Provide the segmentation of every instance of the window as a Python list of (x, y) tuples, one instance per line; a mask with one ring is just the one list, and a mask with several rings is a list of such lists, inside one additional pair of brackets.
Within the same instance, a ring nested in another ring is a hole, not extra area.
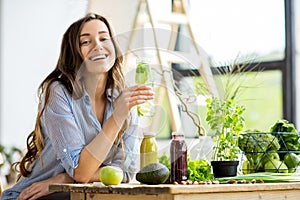
[(212, 0), (208, 1), (204, 0), (190, 0), (190, 9), (189, 9), (192, 28), (198, 44), (202, 46), (209, 55), (214, 64), (219, 64), (235, 58), (238, 54), (243, 55), (251, 55), (256, 58), (258, 62), (280, 60), (284, 59), (285, 39), (284, 4), (284, 0), (246, 0), (242, 1), (238, 0)]
[[(247, 89), (239, 99), (246, 108), (245, 116), (247, 129), (258, 129), (267, 132), (277, 119), (284, 118), (295, 123), (294, 109), (293, 84), (293, 73), (292, 56), (291, 52), (287, 53), (287, 51), (291, 51), (292, 37), (290, 37), (291, 21), (291, 1), (287, 0), (250, 0), (246, 1), (232, 0), (213, 0), (209, 1), (201, 0), (189, 0), (189, 9), (191, 24), (197, 43), (205, 50), (209, 57), (214, 71), (216, 72), (237, 57), (244, 58), (250, 58), (253, 62), (252, 66), (259, 64), (255, 71), (261, 70), (255, 80), (257, 80), (253, 88)], [(198, 74), (198, 69), (194, 69), (187, 65), (174, 65), (172, 69), (177, 71), (183, 75), (182, 79), (190, 79), (192, 74)], [(205, 105), (200, 105), (200, 116), (205, 116)], [(245, 74), (251, 78), (255, 72), (248, 72)], [(222, 79), (222, 75), (214, 75), (215, 79)], [(178, 39), (178, 50), (182, 45)], [(181, 27), (180, 31), (184, 32), (186, 27)], [(204, 121), (205, 117), (200, 119)], [(194, 80), (199, 81), (196, 77)]]

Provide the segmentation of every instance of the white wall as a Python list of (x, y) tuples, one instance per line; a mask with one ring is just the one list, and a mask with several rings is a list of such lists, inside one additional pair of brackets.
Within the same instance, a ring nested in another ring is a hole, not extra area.
[(34, 126), (37, 108), (37, 89), (39, 85), (49, 72), (54, 69), (59, 53), (62, 35), (70, 24), (85, 14), (88, 6), (88, 0), (11, 0), (1, 0), (1, 12), (0, 16), (1, 22), (1, 38), (0, 42), (1, 46), (1, 59), (0, 90), (1, 94), (0, 105), (1, 103), (0, 143), (7, 146), (14, 145), (24, 148), (27, 136), (32, 130)]
[[(58, 57), (62, 35), (68, 26), (75, 20), (84, 15), (86, 11), (96, 11), (112, 20), (114, 25), (119, 24), (115, 28), (117, 33), (121, 33), (130, 30), (137, 5), (137, 0), (131, 0), (130, 4), (124, 2), (125, 5), (120, 5), (123, 0), (36, 0), (0, 0), (1, 4), (0, 18), (1, 22), (0, 44), (0, 98), (0, 143), (6, 145), (16, 145), (20, 147), (24, 147), (27, 135), (33, 128), (37, 109), (37, 103), (36, 92), (40, 83), (45, 77), (55, 66)], [(297, 26), (296, 27), (297, 58), (296, 65), (300, 67), (300, 1), (295, 1)], [(298, 119), (297, 124), (300, 125), (300, 107), (297, 107), (297, 113)], [(119, 5), (114, 12), (107, 8), (112, 5)], [(300, 87), (297, 88), (297, 100), (300, 100)], [(151, 3), (161, 3), (161, 0), (151, 0)], [(297, 70), (297, 77), (300, 76), (300, 70)], [(300, 85), (300, 79), (297, 79), (297, 86)], [(119, 16), (127, 16), (125, 19)], [(121, 24), (119, 18), (123, 21)]]

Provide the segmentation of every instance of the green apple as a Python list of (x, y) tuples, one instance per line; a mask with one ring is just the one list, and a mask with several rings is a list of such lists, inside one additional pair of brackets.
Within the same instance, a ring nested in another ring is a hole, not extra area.
[(281, 161), (276, 159), (273, 159), (265, 163), (264, 168), (266, 172), (281, 173), (289, 173), (288, 168), (285, 163)]
[(251, 173), (251, 169), (250, 162), (247, 160), (245, 160), (242, 164), (242, 172), (243, 174), (247, 174)]
[(101, 168), (100, 167), (99, 174), (99, 180), (105, 185), (116, 185), (120, 184), (123, 178), (123, 170), (121, 168), (113, 166), (105, 166)]
[(280, 160), (279, 154), (276, 152), (269, 151), (271, 152), (266, 152), (266, 153), (261, 160), (262, 167), (263, 166), (269, 161), (274, 160)]
[(284, 157), (284, 161), (287, 166), (288, 167), (290, 172), (295, 172), (297, 167), (300, 165), (300, 158), (294, 153), (287, 153)]

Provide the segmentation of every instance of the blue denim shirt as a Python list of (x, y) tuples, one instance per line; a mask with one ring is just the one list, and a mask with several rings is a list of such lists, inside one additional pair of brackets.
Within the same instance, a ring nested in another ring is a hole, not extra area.
[[(44, 138), (45, 146), (41, 153), (42, 161), (39, 157), (31, 166), (32, 174), (28, 177), (21, 177), (17, 183), (11, 188), (3, 192), (0, 200), (9, 199), (16, 199), (22, 190), (31, 185), (32, 183), (47, 179), (63, 172), (67, 172), (71, 178), (74, 176), (74, 170), (78, 165), (80, 153), (85, 146), (92, 141), (95, 136), (100, 133), (102, 127), (92, 111), (89, 94), (85, 93), (80, 99), (74, 99), (67, 91), (64, 86), (55, 81), (51, 88), (51, 94), (47, 105), (41, 119), (41, 125)], [(108, 165), (118, 166), (122, 168), (124, 172), (124, 177), (123, 182), (129, 182), (134, 175), (138, 170), (138, 164), (136, 161), (139, 155), (138, 119), (136, 110), (132, 109), (129, 121), (129, 126), (122, 136), (124, 151), (118, 139), (108, 154), (103, 164)], [(118, 96), (118, 92), (113, 92), (108, 88), (107, 93), (108, 100), (106, 105), (103, 124), (110, 117), (113, 111), (112, 101)]]

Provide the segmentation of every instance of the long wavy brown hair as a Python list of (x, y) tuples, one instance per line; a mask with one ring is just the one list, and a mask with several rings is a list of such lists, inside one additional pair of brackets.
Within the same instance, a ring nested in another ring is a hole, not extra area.
[[(40, 122), (42, 116), (49, 99), (51, 84), (54, 82), (59, 81), (67, 90), (71, 95), (75, 93), (75, 96), (79, 97), (84, 93), (76, 91), (78, 87), (76, 79), (76, 76), (83, 62), (80, 49), (80, 43), (79, 36), (84, 24), (91, 20), (97, 19), (105, 23), (109, 31), (109, 33), (115, 48), (116, 59), (114, 64), (108, 73), (106, 88), (118, 89), (121, 93), (124, 88), (124, 76), (122, 70), (123, 57), (119, 47), (113, 36), (113, 32), (109, 23), (104, 17), (93, 13), (91, 13), (71, 24), (63, 36), (59, 58), (55, 68), (45, 79), (40, 85), (38, 89), (38, 95), (39, 99), (38, 112), (36, 119), (34, 130), (29, 135), (27, 138), (27, 151), (21, 161), (14, 163), (12, 167), (19, 172), (19, 177), (22, 176), (28, 177), (31, 173), (30, 168), (31, 164), (40, 156), (44, 146), (44, 139)], [(124, 126), (119, 133), (119, 137), (120, 141), (125, 128)]]

